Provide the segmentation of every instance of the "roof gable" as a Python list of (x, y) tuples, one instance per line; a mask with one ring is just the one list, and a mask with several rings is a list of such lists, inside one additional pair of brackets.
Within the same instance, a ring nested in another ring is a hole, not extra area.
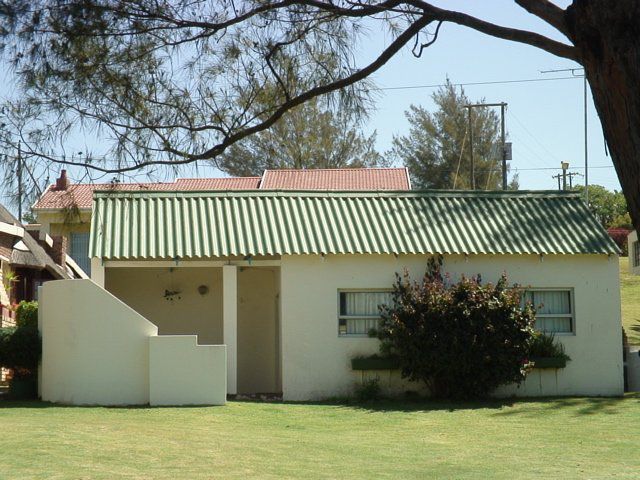
[(106, 259), (189, 259), (257, 255), (342, 254), (600, 254), (618, 253), (617, 247), (592, 216), (581, 198), (575, 195), (552, 192), (460, 192), (434, 191), (412, 192), (403, 191), (383, 192), (252, 191), (248, 192), (164, 192), (96, 193), (89, 255)]

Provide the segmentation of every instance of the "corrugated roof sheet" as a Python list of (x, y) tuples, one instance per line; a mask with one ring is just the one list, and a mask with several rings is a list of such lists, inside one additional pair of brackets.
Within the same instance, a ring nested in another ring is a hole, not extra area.
[(575, 195), (544, 192), (525, 192), (509, 193), (424, 191), (420, 192), (325, 192), (258, 191), (248, 192), (114, 192), (96, 193), (91, 233), (90, 256), (112, 259), (187, 259), (255, 255), (340, 254), (430, 254), (601, 254), (618, 253), (617, 247), (592, 216), (581, 198)]
[(178, 179), (174, 182), (134, 183), (78, 184), (72, 184), (65, 190), (56, 190), (54, 185), (50, 186), (33, 206), (34, 210), (47, 209), (63, 209), (67, 208), (90, 209), (92, 204), (94, 191), (106, 190), (121, 191), (143, 191), (210, 190), (251, 190), (258, 189), (261, 177), (231, 177), (227, 178), (196, 178)]
[(406, 168), (341, 168), (339, 169), (293, 169), (265, 170), (259, 189), (313, 190), (411, 190), (408, 172)]

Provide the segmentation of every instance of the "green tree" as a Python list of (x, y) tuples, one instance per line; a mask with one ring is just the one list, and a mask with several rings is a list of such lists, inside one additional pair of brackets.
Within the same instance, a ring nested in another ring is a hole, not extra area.
[(384, 159), (375, 149), (375, 133), (368, 137), (359, 131), (357, 119), (346, 110), (334, 111), (329, 106), (323, 107), (319, 99), (315, 98), (304, 104), (289, 111), (269, 129), (257, 133), (230, 147), (216, 162), (220, 169), (231, 175), (238, 176), (260, 175), (265, 169), (290, 168), (303, 169), (314, 168), (376, 167), (385, 165)]
[[(611, 191), (602, 186), (593, 184), (588, 187), (589, 198), (588, 205), (590, 210), (605, 229), (622, 226), (625, 222), (628, 213), (627, 204), (624, 195), (620, 192), (615, 190)], [(577, 186), (573, 188), (580, 193), (584, 192), (584, 186)]]
[[(458, 90), (448, 79), (446, 85), (431, 95), (437, 109), (432, 113), (420, 106), (412, 105), (405, 114), (410, 124), (409, 135), (395, 135), (393, 141), (393, 146), (389, 154), (409, 168), (413, 183), (419, 188), (448, 189), (471, 189), (470, 141), (467, 104), (481, 102), (470, 102), (463, 89)], [(502, 184), (501, 150), (499, 131), (500, 126), (497, 114), (490, 108), (474, 108), (472, 113), (475, 183), (476, 189), (499, 189)]]
[[(216, 158), (245, 137), (270, 128), (288, 111), (318, 96), (331, 95), (336, 103), (358, 102), (369, 91), (365, 82), (406, 47), (418, 58), (438, 39), (442, 24), (451, 23), (505, 40), (526, 44), (583, 66), (611, 155), (636, 227), (640, 227), (640, 95), (637, 87), (640, 83), (640, 3), (636, 0), (571, 0), (565, 9), (549, 0), (513, 0), (516, 4), (540, 20), (540, 32), (495, 23), (459, 10), (440, 7), (427, 0), (352, 1), (348, 0), (126, 0), (0, 0), (0, 34), (5, 53), (18, 78), (19, 103), (32, 107), (25, 135), (19, 136), (15, 125), (1, 119), (0, 142), (7, 153), (16, 151), (19, 140), (32, 161), (78, 165), (108, 173), (176, 166)], [(104, 155), (65, 155), (66, 139), (94, 136), (98, 131), (107, 144)], [(276, 83), (279, 90), (261, 116), (250, 109), (264, 85)], [(371, 29), (380, 32), (381, 42), (370, 42)], [(368, 49), (365, 56), (355, 54), (365, 43)]]

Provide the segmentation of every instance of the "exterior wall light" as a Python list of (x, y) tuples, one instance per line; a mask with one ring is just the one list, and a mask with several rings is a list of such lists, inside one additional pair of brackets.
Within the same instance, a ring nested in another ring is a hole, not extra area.
[(197, 289), (199, 294), (203, 296), (209, 293), (209, 287), (206, 285), (199, 285)]

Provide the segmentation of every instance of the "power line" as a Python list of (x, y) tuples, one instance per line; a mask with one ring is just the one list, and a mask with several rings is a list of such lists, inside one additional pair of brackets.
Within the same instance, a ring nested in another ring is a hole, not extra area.
[(527, 134), (548, 154), (556, 160), (562, 161), (556, 157), (554, 153), (549, 150), (546, 146), (533, 135), (523, 122), (519, 120), (517, 116), (511, 111), (509, 111), (509, 116), (514, 119)]
[[(560, 80), (573, 80), (582, 78), (583, 77), (570, 76), (565, 77), (539, 78), (523, 79), (488, 81), (476, 82), (456, 83), (452, 83), (453, 86), (472, 86), (491, 85), (510, 84), (529, 83), (544, 82)], [(393, 91), (391, 90), (405, 90), (429, 88), (438, 88), (447, 86), (447, 84), (433, 84), (431, 85), (412, 85), (392, 87), (381, 87), (377, 90)]]

